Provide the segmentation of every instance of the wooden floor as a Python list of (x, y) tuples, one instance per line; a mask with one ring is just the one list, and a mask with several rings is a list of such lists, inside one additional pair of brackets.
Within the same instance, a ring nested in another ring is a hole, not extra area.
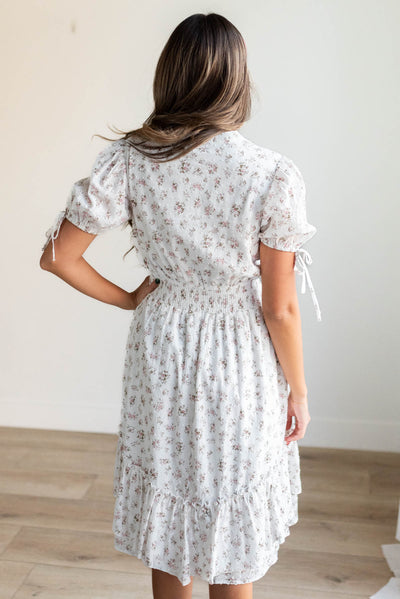
[[(113, 509), (112, 481), (117, 435), (67, 432), (0, 427), (0, 599), (24, 599), (35, 597), (42, 599), (152, 599), (151, 570), (140, 560), (114, 550), (112, 529)], [(300, 447), (303, 492), (299, 497), (299, 521), (281, 546), (278, 560), (263, 578), (253, 583), (254, 599), (338, 599), (367, 598), (385, 584), (392, 575), (382, 554), (380, 544), (394, 543), (400, 487), (400, 454)], [(208, 583), (194, 576), (193, 598), (208, 598)]]

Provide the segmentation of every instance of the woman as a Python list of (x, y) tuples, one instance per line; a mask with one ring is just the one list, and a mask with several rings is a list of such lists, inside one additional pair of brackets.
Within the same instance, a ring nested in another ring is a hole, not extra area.
[[(154, 79), (155, 108), (143, 126), (112, 142), (98, 155), (90, 176), (74, 183), (67, 205), (48, 232), (40, 265), (90, 297), (133, 311), (126, 347), (123, 394), (114, 480), (115, 506), (113, 528), (116, 549), (139, 558), (151, 569), (154, 599), (190, 598), (194, 574), (209, 582), (210, 598), (247, 598), (252, 596), (252, 582), (261, 578), (278, 558), (278, 548), (298, 519), (297, 500), (301, 487), (297, 440), (303, 437), (310, 420), (303, 366), (301, 326), (294, 274), (297, 270), (308, 282), (319, 320), (319, 308), (306, 265), (311, 256), (301, 247), (317, 230), (306, 220), (305, 183), (296, 164), (282, 153), (255, 145), (238, 131), (250, 114), (250, 85), (245, 44), (238, 30), (225, 18), (216, 14), (194, 14), (176, 26), (160, 56)], [(81, 256), (97, 234), (130, 223), (134, 247), (150, 274), (134, 292), (125, 291), (102, 277)], [(295, 417), (294, 431), (285, 437)]]

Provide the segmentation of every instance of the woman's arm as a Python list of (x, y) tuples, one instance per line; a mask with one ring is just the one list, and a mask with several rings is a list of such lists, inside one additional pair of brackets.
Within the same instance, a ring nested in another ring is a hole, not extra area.
[(299, 401), (308, 399), (304, 371), (301, 320), (297, 294), (294, 266), (295, 253), (273, 249), (260, 242), (260, 261), (262, 285), (262, 306), (264, 318), (272, 340), (276, 353), (290, 387), (292, 399)]
[(79, 291), (97, 300), (128, 310), (135, 310), (144, 297), (158, 285), (153, 281), (149, 286), (147, 278), (134, 292), (129, 292), (116, 285), (98, 273), (82, 256), (96, 235), (88, 233), (77, 227), (66, 219), (64, 219), (60, 228), (59, 234), (55, 240), (56, 260), (52, 260), (51, 244), (47, 243), (40, 260), (40, 267), (54, 274)]

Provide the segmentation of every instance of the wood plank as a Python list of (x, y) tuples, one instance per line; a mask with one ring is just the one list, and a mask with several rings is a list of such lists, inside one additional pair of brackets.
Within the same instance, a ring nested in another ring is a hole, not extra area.
[(0, 470), (0, 487), (3, 494), (12, 494), (47, 497), (55, 497), (69, 499), (78, 499), (83, 497), (91, 486), (97, 475), (86, 473), (63, 472), (48, 470), (37, 471), (13, 469), (14, 470)]
[(102, 433), (80, 432), (59, 430), (10, 427), (0, 426), (0, 452), (5, 452), (12, 447), (24, 447), (30, 449), (70, 450), (87, 451), (99, 451), (114, 452), (117, 446), (118, 434)]
[(398, 499), (400, 496), (400, 467), (395, 468), (395, 467), (379, 465), (372, 465), (369, 467), (370, 479), (370, 493), (377, 495), (381, 495), (394, 497)]
[(33, 497), (9, 494), (10, 495), (0, 495), (0, 525), (5, 523), (18, 525), (39, 526), (49, 528), (61, 528), (87, 532), (109, 532), (112, 526), (114, 502), (91, 499), (90, 501), (53, 498)]
[(377, 523), (364, 523), (342, 522), (338, 520), (308, 520), (304, 518), (290, 528), (291, 533), (284, 543), (292, 549), (312, 551), (317, 551), (323, 553), (340, 553), (348, 555), (383, 558), (381, 544), (395, 542), (394, 527), (390, 525), (381, 525)]
[(0, 595), (1, 599), (14, 599), (16, 593), (34, 566), (33, 564), (25, 563), (11, 562), (0, 560)]
[(285, 548), (285, 542), (280, 548), (278, 560), (268, 571), (266, 575), (257, 584), (267, 591), (272, 585), (278, 586), (283, 582), (285, 587), (292, 588), (296, 598), (299, 589), (323, 593), (327, 592), (346, 593), (350, 595), (361, 595), (368, 597), (384, 585), (392, 575), (384, 558), (369, 557), (291, 549)]
[(38, 564), (81, 567), (97, 570), (111, 570), (123, 572), (131, 572), (133, 565), (138, 573), (146, 573), (148, 569), (144, 563), (137, 558), (118, 551), (114, 547), (114, 538), (112, 532), (108, 534), (104, 533), (87, 532), (83, 534), (79, 531), (51, 528), (22, 526), (20, 530), (6, 548), (1, 557), (5, 560)]
[(304, 462), (315, 463), (313, 464), (335, 465), (341, 468), (345, 468), (348, 466), (355, 469), (359, 467), (384, 466), (384, 467), (391, 466), (395, 468), (400, 468), (400, 453), (360, 450), (354, 450), (334, 448), (308, 447), (299, 444), (300, 459)]
[(303, 518), (321, 520), (339, 519), (343, 522), (361, 522), (368, 521), (384, 525), (390, 524), (394, 531), (397, 520), (398, 508), (398, 498), (381, 495), (359, 495), (343, 492), (310, 491), (306, 490), (299, 495), (298, 503), (299, 507), (299, 518)]
[(5, 549), (19, 531), (21, 526), (10, 524), (0, 524), (0, 555)]
[(266, 588), (260, 585), (257, 582), (253, 584), (253, 599), (355, 599), (359, 598), (366, 599), (365, 594), (352, 594), (337, 592), (330, 592), (325, 590), (322, 592), (309, 589), (304, 589), (296, 588), (295, 592), (292, 588), (277, 586), (277, 587), (270, 585)]
[(107, 475), (97, 475), (92, 481), (85, 494), (82, 498), (83, 499), (89, 500), (93, 499), (109, 501), (113, 501), (113, 476)]
[(301, 479), (303, 491), (308, 493), (317, 491), (318, 492), (333, 493), (338, 492), (357, 495), (370, 495), (370, 476), (367, 468), (343, 470), (339, 468), (329, 468), (318, 465), (311, 468), (301, 464)]
[[(80, 473), (96, 475), (112, 475), (115, 461), (115, 453), (104, 451), (93, 451), (62, 449), (55, 450), (43, 448), (39, 448), (32, 450), (25, 447), (12, 446), (6, 451), (1, 451), (0, 456), (2, 461), (1, 466), (2, 470), (8, 470), (12, 469), (24, 471), (29, 470), (36, 472), (45, 470), (50, 471)], [(5, 457), (6, 462), (3, 462), (3, 454)]]
[(75, 567), (67, 567), (47, 565), (36, 565), (32, 567), (30, 573), (12, 599), (30, 599), (37, 596), (41, 599), (126, 599), (141, 599), (152, 597), (151, 579), (149, 574), (150, 570), (145, 573), (140, 573), (135, 570), (128, 572), (110, 571), (106, 570), (102, 571)]

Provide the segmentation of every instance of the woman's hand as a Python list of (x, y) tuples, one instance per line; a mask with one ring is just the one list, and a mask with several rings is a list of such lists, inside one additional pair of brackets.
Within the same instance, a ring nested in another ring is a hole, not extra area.
[(307, 396), (294, 396), (290, 390), (288, 400), (287, 421), (286, 430), (290, 429), (292, 425), (292, 417), (295, 416), (295, 426), (293, 430), (289, 435), (284, 438), (288, 446), (290, 442), (303, 438), (307, 427), (311, 419), (308, 410), (308, 401)]
[(135, 310), (148, 294), (158, 287), (158, 283), (155, 282), (160, 280), (156, 279), (151, 283), (149, 285), (150, 275), (148, 275), (139, 286), (133, 291), (127, 294), (127, 305), (121, 306), (122, 308), (130, 310)]

